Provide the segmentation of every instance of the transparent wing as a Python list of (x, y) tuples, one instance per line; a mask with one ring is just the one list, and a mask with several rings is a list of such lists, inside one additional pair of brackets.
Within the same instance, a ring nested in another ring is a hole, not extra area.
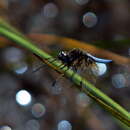
[(88, 64), (86, 65), (85, 61), (83, 62), (82, 63), (79, 67), (78, 65), (77, 73), (78, 73), (92, 83), (95, 84), (97, 80), (98, 76), (98, 67), (96, 63), (94, 61), (92, 64)]
[(94, 84), (95, 84), (98, 78), (98, 67), (96, 63), (95, 62), (86, 67), (85, 71), (84, 72), (85, 78), (87, 79)]

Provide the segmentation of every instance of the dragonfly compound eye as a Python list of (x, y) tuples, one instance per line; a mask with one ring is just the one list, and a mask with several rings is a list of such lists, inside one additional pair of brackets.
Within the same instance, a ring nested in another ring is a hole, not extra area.
[(67, 63), (69, 60), (68, 54), (66, 52), (62, 51), (61, 51), (58, 56), (58, 59), (65, 63)]
[(62, 51), (61, 51), (58, 56), (58, 59), (62, 60), (63, 58), (67, 56), (66, 52)]

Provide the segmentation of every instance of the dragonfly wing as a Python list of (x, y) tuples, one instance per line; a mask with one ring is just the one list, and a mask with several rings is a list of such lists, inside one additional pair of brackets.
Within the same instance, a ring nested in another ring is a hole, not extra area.
[(108, 63), (112, 62), (112, 60), (99, 58), (96, 57), (91, 55), (91, 54), (88, 53), (86, 54), (96, 62), (101, 63)]
[(87, 65), (84, 63), (79, 67), (77, 72), (82, 76), (84, 77), (89, 81), (94, 84), (96, 83), (97, 79), (98, 78), (96, 73), (94, 73), (98, 71), (98, 68), (96, 64), (95, 63)]

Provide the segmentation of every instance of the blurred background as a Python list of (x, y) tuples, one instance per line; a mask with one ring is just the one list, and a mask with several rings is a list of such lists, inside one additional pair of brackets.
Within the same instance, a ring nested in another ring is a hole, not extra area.
[[(43, 64), (40, 60), (29, 52), (12, 44), (13, 45), (7, 44), (3, 47), (0, 47), (0, 59), (1, 57), (0, 66), (0, 130), (125, 130), (129, 129), (119, 122), (92, 100), (81, 91), (79, 91), (68, 79), (63, 78), (57, 82), (54, 87), (52, 84), (58, 76), (60, 75), (46, 65), (41, 69), (33, 73), (33, 71)], [(53, 34), (56, 36), (62, 36), (71, 38), (89, 43), (94, 46), (123, 56), (124, 59), (130, 57), (130, 42), (129, 38), (130, 34), (130, 19), (129, 15), (130, 7), (130, 0), (0, 0), (0, 16), (4, 18), (15, 27), (26, 35), (30, 35), (34, 34), (35, 39), (39, 39), (38, 35)], [(119, 63), (104, 64), (97, 64), (99, 69), (95, 76), (91, 75), (88, 76), (88, 80), (121, 105), (130, 111), (130, 104), (129, 100), (130, 96), (130, 64), (123, 64), (119, 58)], [(37, 45), (54, 56), (56, 56), (60, 50), (66, 50), (65, 45), (61, 48), (59, 41), (52, 42), (48, 45), (44, 40), (38, 41)], [(105, 58), (104, 52), (99, 52)], [(5, 44), (4, 42), (0, 42), (0, 44)], [(96, 79), (93, 83), (94, 78)]]

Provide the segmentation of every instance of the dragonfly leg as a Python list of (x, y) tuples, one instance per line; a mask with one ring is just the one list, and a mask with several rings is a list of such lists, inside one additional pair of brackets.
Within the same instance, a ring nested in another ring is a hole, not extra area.
[[(34, 73), (39, 70), (45, 66), (46, 66), (45, 62), (44, 64), (40, 66), (31, 72)], [(43, 61), (43, 59), (39, 56), (33, 53), (33, 55), (35, 55), (39, 60)], [(56, 59), (55, 57), (50, 63), (54, 62)], [(47, 58), (44, 60), (48, 60), (52, 58)]]
[(81, 77), (80, 85), (81, 87), (81, 91), (83, 91), (83, 79)]
[(32, 71), (32, 73), (34, 73), (46, 66), (46, 64), (44, 64), (40, 66)]

